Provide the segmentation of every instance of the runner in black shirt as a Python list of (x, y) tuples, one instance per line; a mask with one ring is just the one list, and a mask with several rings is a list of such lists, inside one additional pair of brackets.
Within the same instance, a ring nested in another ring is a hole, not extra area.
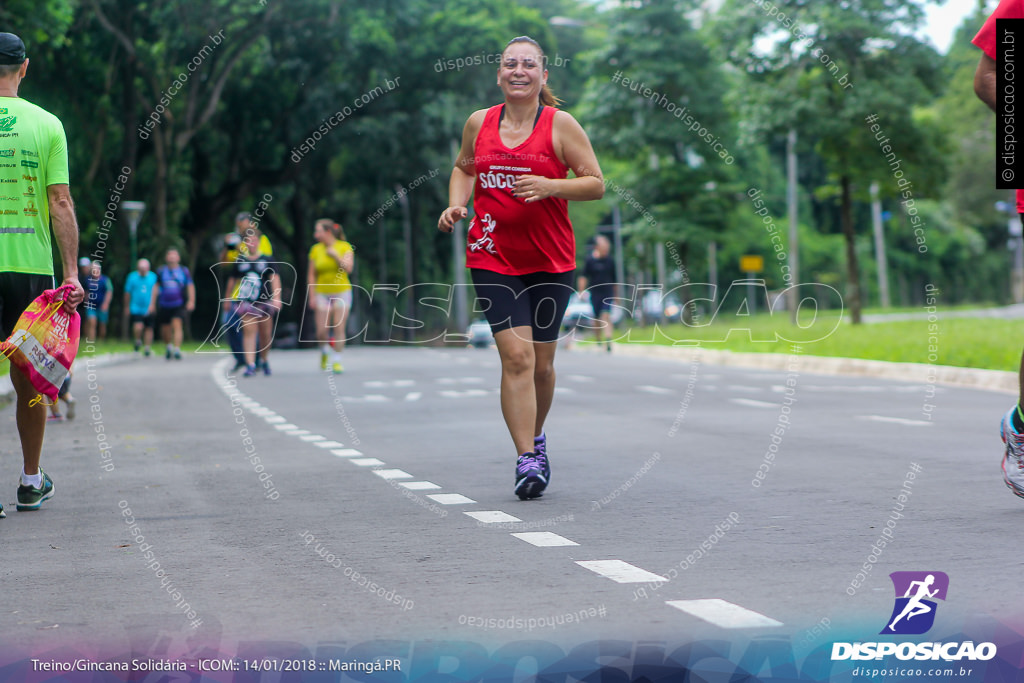
[(605, 342), (607, 351), (610, 352), (613, 329), (610, 313), (610, 300), (616, 296), (615, 272), (615, 262), (610, 256), (610, 241), (603, 235), (598, 235), (595, 239), (594, 249), (586, 259), (582, 274), (578, 279), (577, 288), (580, 295), (589, 288), (590, 301), (594, 312), (594, 317), (602, 324), (595, 329), (598, 343)]

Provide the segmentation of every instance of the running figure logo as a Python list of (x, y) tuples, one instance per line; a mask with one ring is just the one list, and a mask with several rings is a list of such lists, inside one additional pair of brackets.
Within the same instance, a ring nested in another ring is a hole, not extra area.
[(909, 635), (924, 634), (931, 628), (934, 622), (937, 604), (932, 598), (945, 601), (949, 582), (948, 575), (942, 572), (917, 572), (906, 571), (890, 573), (890, 577), (893, 581), (896, 598), (894, 608), (887, 625), (880, 633)]
[(485, 249), (489, 253), (497, 255), (497, 253), (493, 239), (490, 234), (496, 229), (496, 222), (488, 212), (482, 217), (483, 225), (483, 234), (481, 238), (469, 245), (470, 251), (477, 251), (481, 249)]

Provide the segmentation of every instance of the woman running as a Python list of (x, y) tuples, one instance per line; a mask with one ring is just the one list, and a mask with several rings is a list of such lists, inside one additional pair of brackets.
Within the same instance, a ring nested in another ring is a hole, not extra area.
[[(342, 373), (341, 352), (344, 348), (346, 323), (352, 300), (351, 284), (349, 278), (354, 266), (354, 249), (346, 239), (342, 227), (330, 219), (318, 219), (315, 224), (313, 236), (318, 242), (310, 249), (307, 278), (309, 307), (314, 310), (317, 340), (321, 349), (321, 370), (326, 370), (330, 359), (332, 373)], [(334, 330), (333, 348), (329, 340), (329, 330)]]
[[(546, 57), (537, 41), (523, 35), (509, 41), (503, 52), (496, 80), (505, 97), (505, 103), (474, 112), (467, 121), (449, 185), (449, 207), (439, 216), (438, 229), (451, 233), (455, 222), (468, 216), (467, 204), (473, 195), (475, 214), (467, 235), (467, 259), (478, 298), (490, 304), (485, 313), (495, 338), (501, 362), (501, 408), (518, 455), (514, 492), (523, 500), (540, 496), (551, 479), (544, 424), (556, 386), (553, 362), (562, 319), (574, 286), (575, 242), (566, 202), (601, 199), (605, 185), (587, 133), (571, 115), (554, 107), (559, 102), (547, 85)], [(576, 177), (567, 178), (570, 168)]]
[[(274, 331), (274, 317), (282, 308), (281, 295), (282, 287), (280, 278), (269, 259), (259, 253), (261, 232), (254, 228), (248, 228), (242, 240), (247, 249), (238, 256), (233, 268), (233, 272), (226, 291), (236, 292), (237, 302), (226, 298), (223, 309), (228, 312), (232, 303), (237, 303), (236, 312), (240, 319), (243, 351), (246, 364), (245, 377), (254, 376), (261, 365), (265, 375), (271, 375), (268, 359)], [(262, 347), (257, 350), (257, 336), (262, 343)], [(257, 354), (260, 360), (257, 366)]]

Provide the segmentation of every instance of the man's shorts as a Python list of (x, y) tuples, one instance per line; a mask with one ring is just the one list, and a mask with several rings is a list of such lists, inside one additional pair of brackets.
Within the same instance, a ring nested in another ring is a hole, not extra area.
[(534, 342), (553, 342), (558, 340), (562, 323), (571, 295), (574, 291), (574, 271), (559, 273), (538, 272), (517, 276), (506, 275), (480, 269), (470, 269), (477, 299), (485, 308), (483, 312), (494, 334), (506, 329), (525, 326), (531, 328)]
[(4, 272), (0, 276), (0, 340), (6, 340), (12, 333), (17, 322), (21, 315), (36, 298), (46, 290), (55, 288), (54, 276), (46, 275)]
[(613, 299), (615, 294), (613, 285), (601, 285), (591, 287), (589, 290), (591, 304), (593, 309), (595, 318), (599, 318), (603, 314), (610, 310), (610, 299)]
[(100, 323), (107, 324), (109, 317), (109, 311), (105, 311), (93, 308), (84, 307), (85, 317), (88, 318), (96, 318)]
[(186, 313), (186, 309), (184, 305), (174, 307), (162, 307), (158, 306), (156, 316), (156, 323), (159, 325), (171, 324), (172, 320), (175, 319), (183, 320)]
[(155, 315), (145, 314), (130, 314), (130, 322), (132, 326), (138, 323), (142, 323), (144, 328), (151, 329), (154, 327)]

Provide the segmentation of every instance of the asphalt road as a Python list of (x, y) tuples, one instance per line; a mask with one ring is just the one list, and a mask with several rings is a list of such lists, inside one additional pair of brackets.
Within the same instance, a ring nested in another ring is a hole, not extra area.
[[(786, 371), (768, 372), (602, 354), (558, 352), (558, 391), (547, 429), (554, 478), (543, 498), (522, 503), (512, 493), (515, 454), (500, 414), (497, 390), (499, 367), (495, 350), (355, 347), (346, 352), (346, 373), (336, 378), (319, 372), (317, 352), (273, 353), (273, 376), (225, 380), (223, 356), (198, 354), (176, 363), (152, 358), (104, 368), (81, 365), (71, 388), (80, 405), (76, 421), (48, 426), (43, 465), (56, 483), (56, 496), (35, 513), (14, 512), (18, 454), (12, 407), (1, 411), (5, 480), (0, 497), (9, 515), (0, 525), (5, 552), (0, 640), (6, 653), (80, 652), (96, 658), (130, 651), (148, 656), (253, 652), (311, 653), (380, 640), (477, 643), (486, 648), (521, 641), (543, 641), (566, 651), (583, 642), (614, 639), (635, 643), (786, 638), (807, 648), (836, 637), (876, 638), (894, 605), (890, 571), (937, 570), (950, 575), (950, 594), (936, 618), (935, 633), (1013, 621), (1024, 601), (1007, 580), (1020, 564), (1016, 546), (1024, 505), (1001, 482), (998, 420), (1013, 399), (1005, 394), (868, 379), (817, 376), (801, 372), (799, 353)], [(851, 583), (866, 562), (872, 566), (855, 588)]]

